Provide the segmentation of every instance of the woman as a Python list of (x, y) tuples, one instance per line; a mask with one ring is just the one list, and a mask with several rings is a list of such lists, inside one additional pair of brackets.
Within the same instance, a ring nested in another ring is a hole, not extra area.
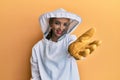
[(56, 11), (46, 13), (40, 16), (40, 22), (42, 31), (44, 35), (43, 39), (36, 43), (32, 49), (31, 63), (32, 79), (33, 80), (80, 80), (80, 78), (76, 62), (76, 60), (69, 54), (68, 49), (69, 44), (76, 40), (76, 36), (74, 35), (70, 35), (70, 34), (81, 22), (81, 18), (75, 14), (73, 14), (64, 10), (65, 9), (57, 9), (59, 10), (54, 10)]

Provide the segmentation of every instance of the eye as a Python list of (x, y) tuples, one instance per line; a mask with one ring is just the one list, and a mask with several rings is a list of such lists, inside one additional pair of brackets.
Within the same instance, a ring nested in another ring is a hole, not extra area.
[(69, 25), (69, 23), (64, 23), (64, 26), (68, 27)]
[(61, 23), (57, 21), (56, 22), (55, 20), (55, 24), (58, 25)]

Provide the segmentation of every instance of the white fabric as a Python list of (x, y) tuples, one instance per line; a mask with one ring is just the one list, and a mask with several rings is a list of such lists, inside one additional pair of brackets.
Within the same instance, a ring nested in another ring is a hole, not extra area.
[[(36, 43), (32, 49), (32, 55), (30, 61), (31, 59), (31, 70), (32, 76), (31, 80), (80, 80), (80, 78), (78, 70), (76, 61), (68, 52), (68, 48), (69, 44), (76, 40), (76, 36), (74, 35), (70, 35), (69, 33), (75, 28), (77, 27), (75, 26), (73, 26), (72, 30), (63, 36), (62, 37), (62, 38), (58, 40), (60, 41), (54, 42), (50, 40), (48, 40), (45, 38), (45, 34), (44, 37), (44, 38), (37, 43)], [(68, 16), (67, 14), (68, 14), (66, 11), (65, 13), (63, 9), (61, 10), (62, 9), (55, 11), (52, 13), (48, 14), (48, 13), (41, 16), (40, 20), (41, 24), (41, 28), (42, 28), (44, 35), (45, 33), (45, 32), (50, 31), (46, 28), (49, 28), (47, 21), (48, 19), (43, 18), (45, 17), (43, 16), (47, 15), (47, 18), (48, 18), (48, 15), (50, 19), (51, 14), (54, 18), (55, 16), (55, 14), (57, 18), (58, 17), (55, 13), (60, 14), (62, 12), (64, 13), (64, 17), (65, 17), (65, 14), (67, 18), (69, 17), (71, 20), (73, 20), (74, 17), (74, 20), (78, 21), (77, 26), (81, 21), (81, 19), (77, 16)], [(63, 16), (63, 15), (61, 16), (62, 18)], [(75, 14), (70, 14), (73, 15)], [(70, 18), (71, 17), (72, 17), (72, 19)], [(60, 17), (60, 15), (59, 16)]]

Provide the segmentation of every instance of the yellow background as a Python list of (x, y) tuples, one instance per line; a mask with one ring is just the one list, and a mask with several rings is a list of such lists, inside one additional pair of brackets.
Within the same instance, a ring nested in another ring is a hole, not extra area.
[(31, 49), (34, 44), (41, 39), (42, 39), (42, 34), (38, 20), (39, 16), (43, 13), (51, 11), (59, 8), (63, 8), (79, 15), (82, 17), (82, 21), (81, 25), (77, 28), (73, 34), (79, 35), (84, 32), (91, 27), (96, 27), (97, 31), (92, 39), (98, 39), (103, 41), (102, 45), (99, 47), (97, 49), (92, 55), (88, 56), (86, 60), (78, 61), (79, 70), (81, 78), (81, 80), (120, 80), (120, 31), (119, 33), (120, 27), (120, 0), (1, 0), (0, 3), (0, 80), (29, 80), (31, 76), (30, 73), (30, 64), (29, 60), (31, 55)]

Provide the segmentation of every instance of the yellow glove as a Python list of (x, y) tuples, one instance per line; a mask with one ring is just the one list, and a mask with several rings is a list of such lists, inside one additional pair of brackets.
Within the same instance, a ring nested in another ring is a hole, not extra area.
[(102, 41), (96, 40), (92, 42), (90, 42), (90, 38), (92, 37), (95, 32), (95, 30), (96, 29), (92, 28), (90, 29), (79, 37), (78, 38), (77, 40), (70, 44), (68, 48), (68, 52), (77, 60), (80, 60), (84, 57), (86, 57), (93, 52), (96, 48), (98, 46), (102, 43), (100, 42)]

